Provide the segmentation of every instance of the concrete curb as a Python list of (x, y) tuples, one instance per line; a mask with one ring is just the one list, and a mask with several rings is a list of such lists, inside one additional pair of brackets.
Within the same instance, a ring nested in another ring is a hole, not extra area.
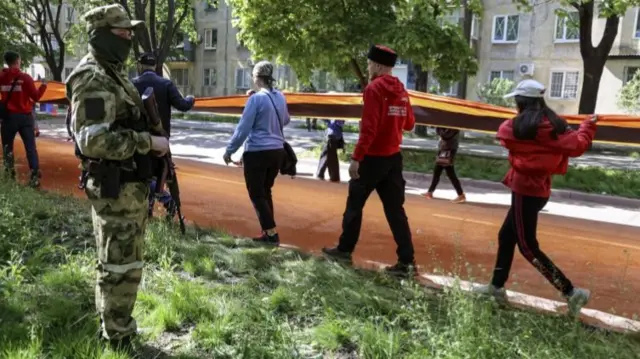
[[(635, 199), (616, 196), (602, 195), (569, 190), (557, 189), (552, 189), (552, 197), (595, 203), (603, 205), (632, 209), (636, 210), (640, 209), (640, 199)], [(483, 189), (504, 191), (508, 189), (502, 183), (484, 180), (480, 180), (465, 178), (459, 178), (466, 186)], [(432, 174), (404, 171), (405, 178), (426, 183), (430, 183)], [(202, 129), (196, 126), (187, 126), (175, 124), (172, 127), (177, 129), (198, 130), (202, 130), (208, 132), (229, 133), (233, 133), (233, 129), (227, 129), (223, 128), (215, 129), (210, 128)], [(306, 137), (292, 136), (288, 138), (312, 140)], [(414, 146), (402, 146), (400, 147), (414, 150), (418, 148)], [(449, 184), (447, 176), (442, 176), (440, 181), (445, 181)], [(486, 156), (494, 158), (494, 156)]]

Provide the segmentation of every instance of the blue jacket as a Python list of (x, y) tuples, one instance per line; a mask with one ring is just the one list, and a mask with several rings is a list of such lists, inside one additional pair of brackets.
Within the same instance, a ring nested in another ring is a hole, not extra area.
[(132, 81), (141, 95), (147, 87), (153, 87), (160, 117), (164, 128), (169, 135), (171, 128), (171, 108), (172, 106), (178, 110), (184, 112), (190, 110), (194, 104), (194, 99), (186, 99), (182, 96), (173, 82), (158, 75), (152, 70), (146, 70)]
[(335, 139), (339, 139), (343, 138), (343, 127), (346, 121), (342, 120), (324, 120), (327, 126), (327, 136)]
[[(290, 117), (284, 95), (277, 89), (270, 91), (263, 89), (248, 98), (240, 120), (237, 126), (226, 150), (227, 153), (231, 154), (235, 153), (246, 139), (245, 152), (260, 151), (278, 149), (282, 149), (284, 144), (284, 138), (280, 128), (290, 124)], [(274, 108), (274, 103), (277, 108), (277, 114)]]

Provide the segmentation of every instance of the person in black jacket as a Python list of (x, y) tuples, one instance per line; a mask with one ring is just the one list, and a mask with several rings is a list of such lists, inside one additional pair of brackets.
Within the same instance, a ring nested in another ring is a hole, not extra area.
[(438, 127), (435, 132), (440, 136), (439, 144), (439, 148), (431, 184), (427, 193), (424, 194), (425, 197), (431, 199), (438, 183), (443, 170), (445, 170), (450, 181), (457, 193), (458, 197), (453, 200), (454, 203), (462, 203), (466, 201), (466, 197), (464, 193), (460, 182), (456, 174), (454, 167), (454, 162), (455, 156), (459, 147), (459, 141), (460, 131), (455, 129), (450, 129)]
[[(180, 111), (185, 112), (192, 109), (195, 101), (194, 96), (183, 97), (175, 85), (171, 80), (164, 78), (156, 73), (156, 57), (151, 53), (144, 53), (139, 57), (137, 66), (139, 75), (131, 81), (141, 95), (147, 87), (152, 87), (154, 90), (154, 94), (157, 104), (159, 113), (163, 127), (170, 137), (171, 128), (171, 106)], [(167, 212), (167, 218), (170, 219), (174, 217), (176, 213), (176, 205), (169, 192), (163, 189), (161, 193), (155, 194), (156, 181), (152, 181), (150, 185), (151, 189), (149, 197), (149, 218), (153, 213), (153, 207), (156, 199), (163, 204)]]

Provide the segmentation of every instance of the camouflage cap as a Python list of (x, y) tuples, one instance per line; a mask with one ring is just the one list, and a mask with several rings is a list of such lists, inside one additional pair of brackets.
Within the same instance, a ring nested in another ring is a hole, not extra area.
[(86, 12), (82, 17), (86, 23), (86, 28), (87, 32), (98, 28), (105, 27), (131, 29), (139, 25), (144, 24), (144, 22), (139, 20), (131, 20), (123, 6), (119, 4), (113, 4), (111, 5), (97, 7)]

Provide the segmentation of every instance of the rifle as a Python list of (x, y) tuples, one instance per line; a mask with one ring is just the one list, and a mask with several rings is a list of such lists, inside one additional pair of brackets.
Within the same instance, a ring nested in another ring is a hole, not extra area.
[[(161, 193), (166, 183), (173, 200), (175, 204), (180, 226), (181, 233), (185, 235), (185, 225), (181, 210), (180, 194), (177, 176), (175, 170), (175, 164), (173, 163), (170, 150), (166, 155), (162, 156), (155, 171), (156, 181), (155, 193)], [(151, 126), (151, 132), (153, 135), (162, 136), (169, 138), (168, 134), (162, 126), (158, 110), (153, 87), (147, 87), (141, 97), (145, 109), (147, 113), (148, 120)]]

